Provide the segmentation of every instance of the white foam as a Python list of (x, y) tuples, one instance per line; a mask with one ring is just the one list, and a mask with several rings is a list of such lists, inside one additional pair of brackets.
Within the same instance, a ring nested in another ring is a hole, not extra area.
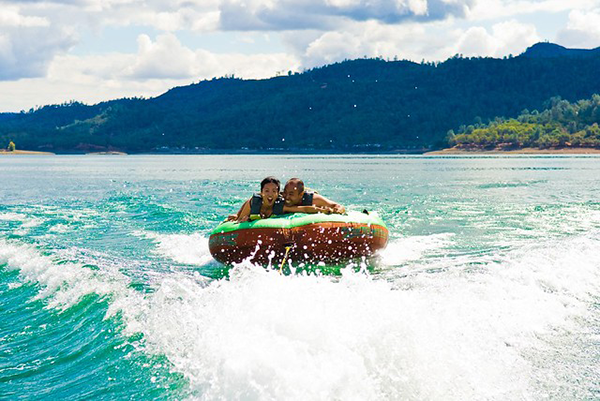
[[(313, 276), (282, 276), (275, 272), (242, 266), (232, 272), (231, 280), (217, 282), (203, 288), (188, 280), (165, 280), (153, 298), (146, 326), (149, 342), (168, 357), (189, 379), (200, 399), (435, 399), (439, 400), (539, 398), (545, 394), (533, 379), (541, 375), (534, 356), (544, 354), (556, 330), (572, 330), (587, 313), (591, 294), (598, 293), (600, 253), (597, 239), (579, 238), (563, 244), (557, 242), (520, 249), (476, 272), (463, 269), (405, 277), (405, 282), (389, 283), (347, 270), (341, 279)], [(551, 367), (544, 377), (558, 379), (560, 368)], [(561, 343), (556, 342), (554, 352), (563, 350)]]
[(11, 212), (7, 212), (5, 213), (0, 213), (0, 220), (5, 221), (25, 221), (27, 218), (27, 216), (23, 214)]
[(21, 223), (18, 229), (14, 230), (13, 233), (17, 235), (26, 235), (30, 229), (41, 225), (44, 221), (43, 219), (36, 217), (31, 217), (21, 213), (7, 212), (5, 213), (0, 213), (0, 221), (12, 221)]
[(394, 290), (385, 281), (375, 281), (364, 275), (347, 272), (339, 282), (323, 277), (305, 276), (287, 277), (253, 268), (240, 268), (234, 272), (231, 281), (221, 281), (201, 290), (194, 282), (166, 280), (153, 298), (147, 327), (150, 341), (173, 362), (177, 370), (184, 372), (201, 398), (246, 399), (458, 399), (494, 396), (498, 386), (503, 393), (519, 392), (525, 384), (520, 377), (527, 377), (525, 363), (495, 339), (488, 343), (469, 339), (474, 335), (469, 325), (455, 324), (446, 327), (445, 311), (435, 311), (428, 316), (423, 313), (439, 302), (441, 298)]
[(416, 236), (394, 239), (389, 242), (386, 248), (379, 253), (383, 264), (389, 266), (396, 266), (401, 265), (409, 261), (420, 259), (424, 255), (430, 252), (443, 247), (451, 243), (452, 233), (443, 233), (424, 236)]
[(62, 224), (55, 224), (48, 229), (49, 232), (58, 233), (65, 233), (71, 231), (71, 229), (68, 225)]
[(156, 251), (157, 253), (178, 263), (197, 265), (205, 265), (213, 260), (208, 247), (208, 239), (197, 233), (193, 234), (162, 234), (145, 231), (138, 231), (133, 234), (148, 238), (152, 240), (157, 244)]

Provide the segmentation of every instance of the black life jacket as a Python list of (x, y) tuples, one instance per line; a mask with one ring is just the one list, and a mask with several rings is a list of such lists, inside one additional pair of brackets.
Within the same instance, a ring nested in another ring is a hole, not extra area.
[[(254, 220), (261, 219), (260, 211), (262, 204), (263, 199), (261, 194), (254, 194), (251, 199), (250, 206), (250, 214), (249, 219)], [(279, 196), (274, 202), (272, 215), (280, 215), (284, 214), (283, 209), (285, 203), (283, 198)]]
[(309, 192), (305, 191), (302, 198), (301, 206), (309, 206), (313, 205), (314, 192)]

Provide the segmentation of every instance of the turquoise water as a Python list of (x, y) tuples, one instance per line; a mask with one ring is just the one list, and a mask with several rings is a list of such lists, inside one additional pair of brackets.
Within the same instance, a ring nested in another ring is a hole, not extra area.
[[(76, 156), (30, 157), (0, 157), (0, 399), (169, 399), (348, 400), (389, 399), (428, 400), (599, 399), (600, 387), (600, 157), (241, 156)], [(273, 174), (283, 179), (299, 175), (308, 185), (353, 210), (376, 210), (390, 228), (390, 246), (370, 266), (351, 265), (336, 274), (304, 273), (284, 275), (245, 263), (227, 271), (209, 256), (207, 234), (226, 215), (236, 211), (264, 176)]]

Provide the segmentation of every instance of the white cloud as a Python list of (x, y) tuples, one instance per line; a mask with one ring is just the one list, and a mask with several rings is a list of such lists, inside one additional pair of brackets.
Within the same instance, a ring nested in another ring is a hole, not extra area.
[(466, 56), (481, 55), (490, 55), (494, 54), (499, 45), (499, 41), (491, 35), (488, 32), (485, 28), (477, 26), (467, 29), (458, 41), (457, 52)]
[(21, 15), (18, 8), (9, 6), (0, 9), (0, 28), (4, 29), (14, 27), (44, 27), (49, 26), (49, 22), (46, 18), (34, 16), (27, 16)]
[(470, 20), (475, 21), (503, 19), (510, 18), (518, 15), (531, 14), (538, 14), (542, 12), (557, 13), (577, 9), (590, 9), (598, 5), (597, 0), (495, 0), (478, 0), (473, 7), (467, 8), (467, 16)]
[(499, 41), (498, 46), (494, 53), (490, 55), (497, 57), (502, 57), (510, 54), (517, 55), (523, 52), (528, 47), (541, 41), (536, 28), (533, 24), (521, 23), (515, 20), (511, 20), (493, 25), (492, 30), (493, 37)]
[(190, 49), (183, 46), (173, 34), (165, 34), (159, 36), (156, 42), (152, 42), (150, 38), (146, 35), (140, 35), (138, 39), (138, 44), (139, 48), (136, 62), (131, 67), (128, 74), (137, 79), (162, 78), (189, 78), (193, 76), (197, 61), (195, 53)]
[(447, 21), (424, 23), (408, 23), (400, 25), (390, 25), (375, 21), (348, 23), (343, 30), (323, 33), (311, 31), (304, 35), (300, 32), (290, 33), (284, 37), (287, 43), (298, 53), (303, 54), (302, 63), (304, 67), (312, 67), (353, 58), (368, 57), (382, 57), (388, 59), (398, 58), (419, 61), (424, 58), (428, 60), (442, 60), (456, 53), (456, 49), (447, 43), (456, 43), (460, 36), (460, 32), (454, 32), (450, 29), (451, 23)]
[[(150, 27), (163, 31), (174, 31), (187, 29), (204, 32), (217, 30), (220, 18), (219, 5), (219, 0), (195, 0), (173, 1), (143, 0), (99, 0), (41, 1), (29, 0), (25, 2), (12, 0), (8, 1), (0, 1), (0, 9), (7, 7), (17, 7), (23, 12), (29, 15), (36, 16), (57, 25), (83, 29), (94, 27), (100, 29), (113, 26), (143, 26)], [(0, 27), (2, 21), (0, 12)]]
[[(323, 36), (320, 41), (302, 49), (296, 55), (305, 54), (304, 59), (332, 60), (345, 55), (381, 53), (390, 54), (395, 51), (395, 46), (385, 39), (378, 39), (380, 32), (362, 36), (364, 40), (376, 39), (375, 45), (355, 42), (357, 49), (345, 48), (328, 55), (323, 52), (329, 47), (332, 51), (335, 46), (328, 44), (339, 30), (340, 35), (358, 40), (362, 37), (354, 32), (344, 33), (345, 24), (366, 20), (370, 27), (416, 18), (429, 19), (444, 18), (448, 15), (464, 13), (474, 0), (328, 0), (324, 1), (304, 0), (184, 0), (166, 2), (157, 0), (57, 0), (17, 2), (0, 0), (3, 12), (0, 21), (18, 27), (7, 33), (3, 32), (0, 40), (1, 68), (0, 79), (12, 79), (43, 76), (50, 61), (55, 57), (64, 53), (77, 42), (73, 32), (85, 30), (100, 32), (113, 26), (146, 26), (165, 32), (177, 32), (184, 30), (199, 32), (217, 31), (222, 28), (242, 31), (256, 29), (297, 32), (312, 26), (326, 29), (317, 33), (317, 38)], [(216, 59), (210, 53), (181, 47), (174, 36), (161, 36), (153, 43), (148, 36), (142, 36), (135, 60), (123, 75), (139, 79), (155, 79), (204, 76), (206, 71), (242, 70), (247, 72), (250, 68), (226, 67), (218, 65), (224, 58)], [(299, 68), (294, 58), (287, 57), (287, 65), (277, 62), (277, 68), (288, 69), (290, 65)], [(267, 66), (266, 70), (259, 73), (256, 67), (251, 69), (253, 75), (264, 75), (274, 69)], [(265, 54), (257, 55), (257, 60), (269, 59)], [(45, 28), (53, 32), (43, 32), (41, 25)], [(78, 49), (84, 49), (85, 44), (79, 44)], [(31, 37), (31, 43), (24, 40)]]
[(174, 34), (164, 34), (158, 36), (154, 42), (146, 35), (141, 35), (138, 39), (139, 49), (133, 64), (121, 72), (121, 77), (134, 80), (155, 79), (201, 79), (234, 74), (248, 78), (264, 78), (272, 76), (281, 71), (296, 70), (300, 67), (295, 57), (284, 53), (266, 54), (254, 54), (250, 55), (230, 53), (214, 53), (201, 49), (193, 50), (182, 45)]
[(474, 4), (475, 0), (336, 0), (317, 1), (303, 0), (224, 0), (220, 6), (221, 18), (221, 28), (228, 30), (284, 30), (317, 29), (330, 30), (346, 21), (366, 21), (371, 20), (380, 21), (387, 24), (392, 24), (408, 20), (416, 20), (423, 21), (444, 19), (450, 16), (463, 17), (469, 8)]
[(1, 98), (0, 111), (10, 111), (27, 110), (33, 106), (77, 100), (89, 103), (96, 103), (114, 98), (140, 96), (151, 97), (159, 95), (176, 86), (188, 85), (195, 81), (228, 75), (258, 79), (271, 77), (288, 70), (297, 71), (300, 67), (300, 63), (294, 56), (282, 53), (263, 54), (212, 53), (205, 50), (192, 50), (182, 45), (173, 34), (165, 34), (152, 41), (147, 35), (140, 35), (138, 42), (139, 49), (136, 54), (115, 53), (87, 56), (63, 55), (56, 56), (49, 67), (47, 77), (0, 82), (0, 93), (9, 95)]
[(600, 46), (600, 9), (596, 9), (588, 12), (577, 10), (570, 11), (569, 20), (566, 28), (560, 31), (557, 36), (557, 41), (564, 46), (582, 48), (594, 48)]
[(25, 15), (19, 8), (10, 6), (0, 9), (0, 80), (11, 80), (32, 77), (44, 76), (51, 60), (57, 54), (66, 52), (75, 42), (75, 35), (71, 30), (54, 26), (46, 19), (38, 16)]
[(510, 54), (517, 55), (521, 53), (528, 47), (540, 41), (540, 38), (534, 25), (520, 23), (514, 20), (511, 20), (493, 25), (491, 34), (484, 27), (471, 27), (461, 34), (456, 47), (456, 53), (466, 56), (479, 56), (502, 57)]
[(325, 33), (317, 39), (308, 45), (305, 55), (305, 61), (308, 67), (318, 66), (319, 65), (328, 64), (348, 58), (356, 58), (361, 51), (361, 42), (359, 37), (349, 32), (336, 32), (335, 31)]
[[(177, 0), (173, 1), (153, 0), (54, 0), (0, 1), (0, 9), (18, 7), (31, 13), (30, 19), (20, 23), (37, 24), (50, 21), (59, 24), (103, 26), (150, 26), (158, 30), (173, 32), (184, 29), (205, 32), (220, 30), (258, 30), (291, 31), (302, 29), (336, 30), (348, 21), (379, 21), (385, 24), (395, 24), (410, 21), (424, 22), (445, 19), (451, 17), (461, 18), (466, 17), (473, 21), (507, 19), (519, 15), (544, 12), (557, 13), (575, 9), (588, 10), (598, 6), (598, 0), (381, 0)], [(0, 10), (0, 22), (3, 17)]]
[(354, 58), (379, 56), (389, 59), (396, 57), (416, 61), (425, 60), (443, 60), (458, 53), (468, 56), (483, 56), (502, 57), (511, 54), (516, 55), (521, 53), (529, 46), (541, 40), (534, 25), (520, 23), (514, 20), (494, 24), (489, 30), (483, 27), (471, 27), (464, 30), (453, 28), (452, 23), (448, 21), (394, 25), (388, 25), (375, 21), (347, 24), (343, 30), (322, 33), (310, 32), (305, 35), (306, 40), (302, 41), (302, 32), (296, 32), (285, 37), (294, 52), (303, 53), (302, 63), (304, 67), (312, 67)]
[(123, 24), (130, 25), (142, 25), (151, 26), (163, 31), (174, 32), (183, 29), (188, 29), (198, 32), (206, 32), (215, 31), (219, 28), (220, 12), (215, 8), (205, 9), (201, 8), (197, 9), (189, 6), (173, 10), (158, 11), (152, 8), (147, 8), (133, 15), (127, 12), (127, 17), (119, 19), (115, 18)]

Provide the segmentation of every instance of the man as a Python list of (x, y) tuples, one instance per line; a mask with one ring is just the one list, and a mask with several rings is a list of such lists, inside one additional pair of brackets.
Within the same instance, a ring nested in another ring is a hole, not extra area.
[(345, 208), (339, 204), (328, 199), (316, 193), (305, 190), (303, 181), (298, 178), (290, 178), (284, 188), (283, 195), (286, 207), (303, 206), (314, 206), (325, 209), (330, 213), (345, 214)]

